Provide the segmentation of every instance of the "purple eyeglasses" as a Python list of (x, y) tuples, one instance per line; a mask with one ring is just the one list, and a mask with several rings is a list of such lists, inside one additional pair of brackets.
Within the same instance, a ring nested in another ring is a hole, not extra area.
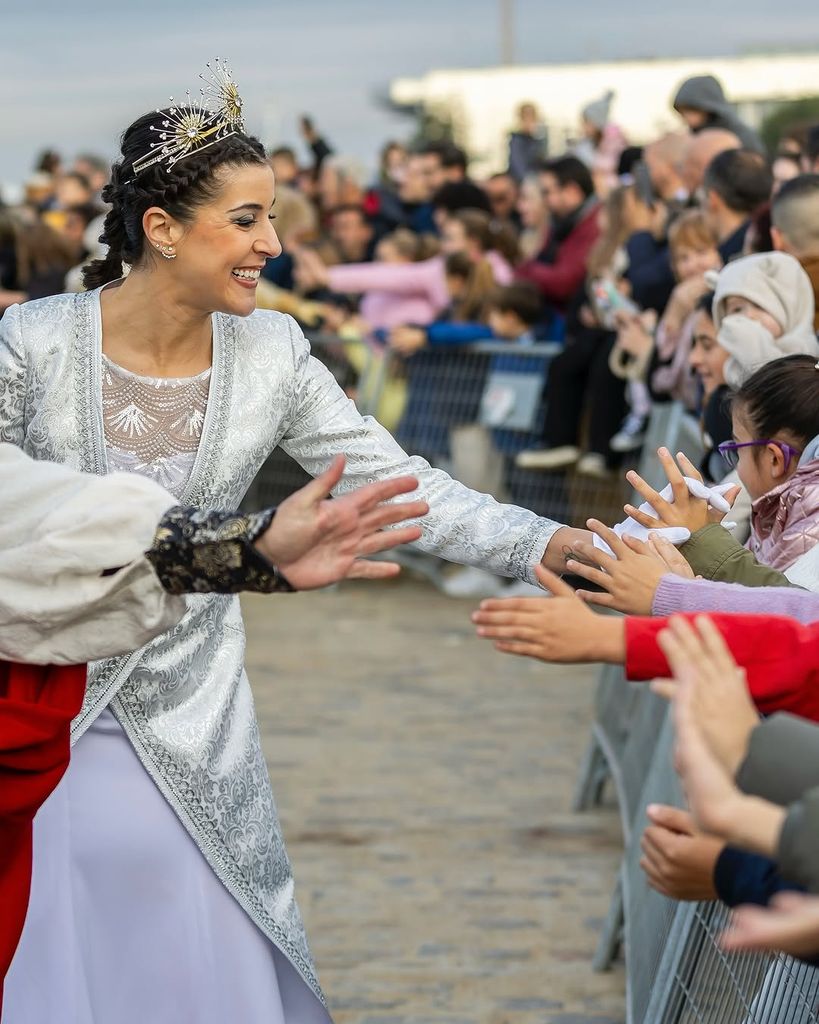
[(770, 444), (774, 444), (782, 451), (785, 458), (785, 471), (789, 468), (792, 459), (801, 457), (802, 452), (783, 442), (770, 439), (761, 439), (748, 442), (723, 442), (718, 447), (719, 453), (731, 468), (735, 468), (738, 464), (739, 457), (738, 450), (747, 447), (764, 446)]

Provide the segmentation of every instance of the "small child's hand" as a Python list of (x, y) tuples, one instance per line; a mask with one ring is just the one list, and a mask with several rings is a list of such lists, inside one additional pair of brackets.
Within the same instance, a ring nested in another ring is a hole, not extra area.
[[(645, 501), (653, 507), (657, 514), (656, 518), (628, 504), (624, 506), (625, 512), (638, 523), (650, 530), (662, 527), (684, 527), (693, 534), (711, 523), (720, 523), (727, 513), (711, 507), (705, 499), (695, 497), (691, 494), (675, 459), (666, 448), (659, 448), (658, 455), (672, 489), (673, 502), (667, 501), (634, 471), (627, 473), (626, 478)], [(687, 475), (701, 481), (701, 475), (683, 453), (677, 453), (680, 464)], [(732, 505), (741, 489), (737, 487), (724, 495), (727, 502)]]

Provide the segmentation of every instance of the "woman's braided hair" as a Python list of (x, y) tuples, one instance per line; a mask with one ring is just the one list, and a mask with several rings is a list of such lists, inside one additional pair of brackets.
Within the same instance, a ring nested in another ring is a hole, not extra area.
[(181, 159), (168, 170), (161, 161), (134, 176), (133, 162), (148, 152), (156, 137), (150, 128), (166, 110), (158, 114), (154, 111), (139, 118), (124, 132), (121, 142), (121, 159), (112, 165), (111, 179), (102, 192), (102, 199), (111, 205), (99, 240), (109, 246), (105, 258), (92, 261), (83, 270), (85, 288), (95, 288), (122, 277), (123, 264), (136, 265), (143, 255), (145, 241), (142, 220), (145, 210), (157, 205), (182, 223), (191, 222), (197, 207), (214, 199), (221, 189), (221, 183), (215, 172), (222, 165), (241, 166), (266, 164), (265, 150), (258, 139), (244, 134), (235, 134)]

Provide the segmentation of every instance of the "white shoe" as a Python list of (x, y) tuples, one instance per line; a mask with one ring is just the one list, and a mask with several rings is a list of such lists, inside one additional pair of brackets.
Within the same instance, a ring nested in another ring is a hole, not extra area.
[(607, 467), (605, 458), (602, 454), (593, 452), (588, 452), (579, 459), (576, 469), (578, 474), (601, 479), (607, 479), (611, 475)]
[(611, 439), (609, 443), (611, 450), (620, 453), (636, 451), (642, 446), (645, 439), (647, 421), (645, 417), (630, 412), (626, 418), (621, 428)]
[(485, 570), (475, 567), (465, 566), (445, 579), (441, 585), (442, 593), (454, 598), (479, 597), (487, 597), (496, 596), (501, 593), (502, 583), (501, 578)]
[(539, 597), (543, 598), (551, 596), (548, 591), (520, 580), (514, 580), (503, 589), (502, 596), (514, 598), (525, 597)]
[(575, 446), (566, 445), (547, 449), (530, 449), (522, 451), (515, 457), (515, 462), (518, 467), (528, 469), (554, 470), (569, 466), (577, 462), (581, 454), (580, 449)]

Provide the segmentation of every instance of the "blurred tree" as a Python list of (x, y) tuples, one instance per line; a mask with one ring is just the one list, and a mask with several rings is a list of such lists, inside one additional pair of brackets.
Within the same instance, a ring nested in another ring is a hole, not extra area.
[(806, 130), (819, 122), (819, 95), (783, 103), (765, 117), (760, 127), (760, 134), (768, 152), (775, 153), (781, 138), (792, 134), (798, 138), (804, 135)]

